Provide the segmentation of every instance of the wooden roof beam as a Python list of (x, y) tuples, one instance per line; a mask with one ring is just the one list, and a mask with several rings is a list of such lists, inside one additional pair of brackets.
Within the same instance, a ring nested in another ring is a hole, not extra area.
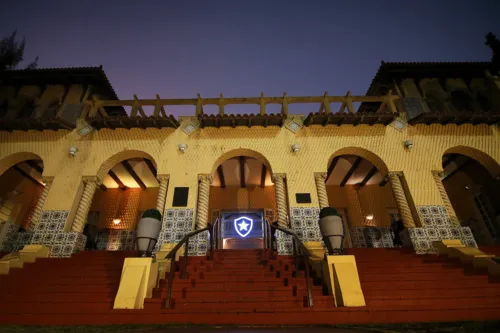
[(347, 173), (343, 179), (340, 184), (341, 187), (345, 186), (345, 185), (357, 169), (361, 163), (363, 159), (363, 158), (358, 156), (354, 162), (350, 169)]
[(108, 173), (109, 175), (115, 182), (119, 187), (122, 190), (128, 189), (127, 188), (123, 183), (111, 169)]
[(389, 179), (388, 175), (386, 175), (379, 184), (379, 186), (383, 187), (384, 186), (386, 185), (389, 180)]
[(262, 164), (261, 178), (260, 187), (263, 188), (265, 187), (266, 176), (267, 172), (267, 168), (265, 164)]
[(340, 156), (336, 156), (331, 162), (327, 172), (327, 176), (325, 180), (326, 181), (328, 180), (335, 167), (337, 163), (340, 158)]
[(132, 177), (136, 183), (140, 186), (141, 189), (146, 189), (146, 185), (144, 183), (134, 170), (127, 160), (121, 162), (122, 164)]
[(361, 187), (365, 186), (367, 183), (377, 172), (378, 171), (376, 167), (374, 166), (367, 174), (363, 180), (360, 184)]
[(35, 184), (43, 187), (45, 186), (36, 179), (27, 173), (23, 170), (17, 165), (16, 164), (13, 168), (20, 174), (24, 177), (26, 178)]
[(442, 165), (443, 169), (445, 168), (455, 160), (456, 160), (458, 156), (459, 158), (459, 154), (450, 154), (447, 159)]
[(221, 186), (221, 188), (226, 188), (225, 180), (223, 171), (222, 166), (223, 165), (219, 165), (217, 169), (217, 171), (219, 178)]
[(156, 178), (157, 174), (157, 170), (154, 165), (152, 161), (148, 159), (144, 158), (144, 160), (154, 177)]
[(240, 156), (239, 158), (240, 170), (240, 179), (241, 187), (244, 188), (246, 187), (245, 176), (245, 158), (244, 156)]
[(35, 169), (38, 173), (42, 174), (43, 172), (43, 168), (36, 163), (36, 161), (32, 160), (27, 160), (26, 162), (31, 168)]

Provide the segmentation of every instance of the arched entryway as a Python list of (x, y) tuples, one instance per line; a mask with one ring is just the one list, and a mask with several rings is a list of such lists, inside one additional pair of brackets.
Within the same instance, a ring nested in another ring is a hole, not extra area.
[(35, 227), (40, 215), (42, 207), (39, 207), (39, 201), (45, 189), (47, 193), (51, 180), (42, 177), (44, 166), (42, 159), (38, 155), (31, 153), (18, 153), (5, 158), (0, 164), (0, 224), (7, 225), (11, 228), (15, 227), (20, 231), (32, 231)]
[(468, 147), (456, 147), (447, 150), (444, 154), (442, 161), (443, 171), (441, 179), (452, 207), (451, 217), (456, 218), (462, 226), (470, 227), (478, 245), (489, 245), (500, 244), (500, 165), (492, 158), (479, 150)]
[[(327, 173), (322, 176), (326, 186), (328, 205), (337, 209), (343, 220), (346, 232), (345, 247), (392, 247), (393, 243), (390, 228), (391, 224), (396, 221), (402, 221), (408, 227), (414, 227), (415, 223), (406, 196), (404, 177), (402, 173), (390, 172), (384, 162), (375, 154), (365, 149), (354, 147), (348, 147), (335, 152), (328, 161)], [(321, 203), (321, 193), (319, 193), (320, 205), (323, 206), (327, 203)]]
[(210, 222), (214, 223), (219, 218), (221, 229), (221, 242), (220, 247), (227, 249), (250, 248), (263, 248), (263, 224), (266, 219), (272, 222), (276, 219), (276, 198), (275, 187), (272, 180), (272, 169), (267, 159), (257, 152), (246, 150), (235, 150), (221, 156), (215, 164), (212, 173), (212, 182), (210, 190), (209, 201)]
[[(86, 249), (109, 250), (127, 250), (132, 248), (135, 235), (136, 224), (145, 210), (157, 207), (157, 201), (159, 190), (159, 183), (156, 164), (151, 156), (143, 152), (127, 151), (113, 156), (101, 165), (96, 177), (83, 177), (84, 189), (81, 201), (72, 227), (73, 231), (83, 232), (87, 237)], [(87, 215), (85, 209), (82, 205), (86, 200), (90, 202)], [(84, 224), (80, 219), (85, 214)]]

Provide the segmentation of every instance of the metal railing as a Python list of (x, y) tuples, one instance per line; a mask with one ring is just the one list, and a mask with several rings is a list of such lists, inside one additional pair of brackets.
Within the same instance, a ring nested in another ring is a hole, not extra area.
[(206, 227), (202, 229), (196, 230), (185, 235), (171, 251), (167, 255), (164, 259), (170, 260), (170, 270), (167, 285), (167, 297), (164, 306), (166, 308), (171, 308), (172, 304), (172, 290), (173, 282), (176, 271), (176, 255), (178, 250), (185, 244), (184, 252), (183, 265), (182, 271), (180, 273), (180, 279), (186, 279), (187, 275), (187, 268), (189, 245), (189, 239), (194, 236), (200, 233), (207, 231), (209, 232), (209, 247), (210, 255), (212, 254), (213, 246), (212, 247), (213, 233), (213, 225)]
[(293, 231), (281, 227), (276, 224), (272, 224), (265, 218), (265, 225), (264, 229), (265, 241), (264, 241), (266, 248), (276, 250), (277, 244), (275, 238), (275, 233), (277, 230), (289, 235), (292, 236), (293, 242), (293, 255), (296, 260), (296, 266), (297, 272), (299, 269), (299, 256), (303, 256), (303, 261), (306, 281), (307, 291), (307, 303), (308, 307), (312, 307), (313, 305), (312, 287), (310, 271), (311, 269), (311, 262), (310, 262), (312, 255)]

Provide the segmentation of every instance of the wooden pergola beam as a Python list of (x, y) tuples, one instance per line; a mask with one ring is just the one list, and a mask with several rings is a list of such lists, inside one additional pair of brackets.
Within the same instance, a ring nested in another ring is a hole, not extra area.
[(34, 160), (27, 160), (26, 162), (31, 168), (35, 169), (38, 173), (42, 174), (43, 172), (43, 168), (38, 165)]
[(265, 187), (266, 176), (267, 172), (267, 168), (265, 164), (262, 164), (261, 178), (260, 187), (263, 188)]
[(100, 184), (99, 186), (102, 191), (107, 191), (107, 187), (103, 184)]
[(127, 188), (114, 172), (111, 169), (108, 173), (109, 175), (115, 182), (119, 187), (119, 188), (123, 190), (127, 189)]
[(226, 187), (224, 175), (222, 165), (219, 165), (217, 169), (217, 171), (219, 178), (221, 186), (221, 188), (225, 188)]
[[(245, 104), (267, 105), (268, 104), (282, 104), (286, 98), (286, 105), (294, 104), (315, 103), (321, 104), (325, 102), (330, 103), (347, 103), (349, 101), (358, 103), (367, 102), (387, 102), (387, 96), (351, 96), (349, 91), (348, 94), (344, 96), (288, 96), (286, 95), (278, 97), (264, 97), (263, 92), (260, 97), (246, 97), (224, 98), (224, 105)], [(154, 106), (158, 103), (163, 106), (170, 105), (187, 105), (200, 106), (200, 112), (203, 105), (219, 105), (220, 101), (220, 97), (216, 98), (201, 98), (198, 93), (198, 98), (188, 99), (167, 99), (113, 100), (97, 100), (101, 106), (133, 106), (137, 101), (140, 106)], [(394, 101), (400, 97), (393, 95), (390, 99)]]
[(24, 177), (33, 182), (35, 184), (43, 187), (45, 186), (36, 179), (27, 173), (23, 170), (17, 165), (16, 164), (13, 168), (20, 174)]
[(363, 158), (358, 156), (349, 170), (343, 179), (340, 184), (341, 187), (345, 186), (345, 185), (357, 169), (361, 163), (363, 159), (361, 159)]
[(144, 158), (144, 161), (147, 165), (154, 177), (155, 176), (156, 178), (157, 174), (157, 170), (151, 160)]
[(127, 160), (121, 162), (122, 164), (130, 175), (131, 175), (135, 182), (139, 185), (141, 189), (146, 189), (146, 186), (142, 180), (137, 174)]
[(327, 172), (327, 176), (325, 180), (326, 181), (328, 180), (335, 167), (337, 163), (340, 158), (340, 156), (336, 156), (331, 162)]
[(240, 156), (239, 158), (240, 170), (240, 179), (241, 187), (244, 188), (246, 187), (245, 176), (245, 158), (244, 156)]
[(376, 167), (374, 166), (367, 174), (363, 180), (360, 184), (361, 187), (365, 186), (367, 183), (377, 172), (378, 171)]

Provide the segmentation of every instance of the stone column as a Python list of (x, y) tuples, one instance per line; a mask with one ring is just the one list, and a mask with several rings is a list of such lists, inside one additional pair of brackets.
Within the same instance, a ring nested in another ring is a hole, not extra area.
[(197, 213), (196, 230), (202, 229), (207, 227), (209, 211), (209, 200), (210, 186), (213, 180), (211, 175), (205, 174), (201, 174), (203, 175), (199, 175), (199, 187), (198, 196)]
[(167, 191), (169, 180), (169, 175), (158, 175), (157, 178), (159, 185), (159, 187), (157, 199), (156, 209), (159, 210), (163, 217), (163, 215), (165, 210), (165, 206)]
[(389, 176), (396, 201), (399, 211), (403, 219), (403, 223), (406, 228), (414, 228), (415, 224), (406, 196), (404, 192), (400, 178), (400, 172), (389, 172), (388, 176)]
[(329, 203), (327, 193), (326, 186), (325, 182), (326, 182), (327, 173), (315, 173), (315, 179), (319, 205), (321, 210), (321, 208), (329, 207)]
[(28, 226), (28, 231), (33, 232), (35, 229), (43, 210), (43, 207), (51, 186), (52, 185), (53, 177), (43, 177), (42, 180), (45, 185), (45, 186), (38, 200), (37, 206), (36, 206), (34, 211), (30, 222)]
[(94, 176), (95, 177), (83, 177), (84, 186), (84, 190), (72, 225), (71, 232), (77, 232), (82, 233), (84, 229), (89, 210), (92, 202), (95, 191), (100, 182), (99, 178)]
[(273, 174), (272, 179), (275, 186), (276, 199), (277, 211), (277, 218), (279, 226), (285, 228), (289, 228), (287, 221), (287, 211), (288, 211), (286, 195), (285, 184), (284, 180), (285, 178), (285, 174)]
[(439, 191), (445, 207), (447, 213), (452, 223), (458, 226), (460, 226), (460, 224), (457, 216), (454, 210), (450, 200), (447, 193), (441, 180), (442, 172), (438, 171), (432, 171), (432, 174)]

